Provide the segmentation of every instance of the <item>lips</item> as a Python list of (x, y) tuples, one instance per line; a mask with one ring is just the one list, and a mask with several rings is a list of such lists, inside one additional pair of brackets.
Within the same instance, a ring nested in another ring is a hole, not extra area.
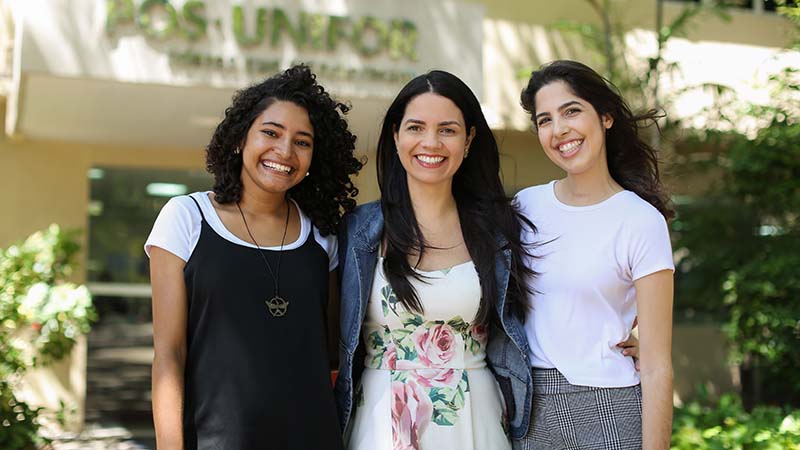
[(568, 157), (573, 155), (578, 152), (581, 147), (584, 141), (583, 139), (575, 139), (559, 144), (555, 149), (564, 157)]
[(427, 164), (438, 164), (442, 162), (442, 161), (446, 158), (442, 156), (424, 155), (416, 155), (416, 158), (422, 162), (426, 163)]
[(421, 167), (428, 168), (437, 168), (442, 166), (444, 161), (448, 158), (440, 155), (434, 155), (420, 154), (413, 157)]
[(272, 161), (267, 160), (263, 160), (260, 164), (268, 170), (288, 175), (295, 170), (290, 166)]

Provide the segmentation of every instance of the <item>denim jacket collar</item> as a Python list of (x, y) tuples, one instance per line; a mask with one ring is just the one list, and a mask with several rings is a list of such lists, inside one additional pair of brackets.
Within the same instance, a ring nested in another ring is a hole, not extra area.
[(354, 247), (369, 252), (373, 252), (377, 250), (382, 235), (384, 222), (380, 202), (374, 202), (362, 206), (367, 210), (362, 213), (364, 219), (354, 234)]

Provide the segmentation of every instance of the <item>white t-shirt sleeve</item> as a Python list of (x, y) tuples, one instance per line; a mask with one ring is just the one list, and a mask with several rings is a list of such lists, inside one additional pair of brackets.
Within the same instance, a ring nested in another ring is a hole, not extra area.
[(201, 218), (194, 201), (187, 196), (171, 198), (162, 209), (156, 219), (144, 246), (145, 252), (149, 258), (150, 247), (155, 246), (174, 254), (186, 262), (189, 258), (199, 238), (201, 223)]
[(338, 265), (338, 240), (335, 235), (331, 234), (323, 237), (315, 226), (313, 229), (315, 239), (322, 247), (328, 255), (329, 261), (329, 271), (333, 271)]
[(674, 270), (673, 258), (668, 227), (665, 218), (653, 208), (648, 210), (646, 214), (640, 215), (633, 230), (631, 230), (631, 240), (629, 250), (629, 262), (633, 281), (662, 270)]
[(529, 187), (519, 191), (513, 196), (512, 203), (514, 204), (522, 211), (528, 210), (530, 207), (530, 203), (532, 200), (532, 196), (533, 188)]

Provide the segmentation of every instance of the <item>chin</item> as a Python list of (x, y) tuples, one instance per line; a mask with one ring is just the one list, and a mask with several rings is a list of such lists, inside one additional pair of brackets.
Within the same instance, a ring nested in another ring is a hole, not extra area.
[(266, 183), (262, 183), (261, 187), (264, 191), (276, 194), (279, 193), (286, 193), (300, 182), (294, 182), (274, 183), (268, 182)]
[(448, 181), (452, 180), (452, 177), (434, 176), (409, 176), (408, 181), (414, 183), (425, 185), (436, 185), (448, 182)]

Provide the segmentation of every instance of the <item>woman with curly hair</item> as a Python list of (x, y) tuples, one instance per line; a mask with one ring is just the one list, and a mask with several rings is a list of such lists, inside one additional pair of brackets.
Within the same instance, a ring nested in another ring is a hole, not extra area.
[(354, 209), (357, 191), (350, 179), (363, 165), (353, 156), (355, 141), (343, 116), (350, 108), (330, 97), (307, 66), (299, 65), (236, 93), (206, 150), (207, 169), (216, 179), (212, 191), (173, 198), (164, 206), (144, 247), (150, 258), (155, 348), (152, 377), (153, 409), (158, 449), (341, 449), (341, 440), (330, 382), (326, 331), (330, 276), (337, 264), (337, 242), (333, 235), (344, 213)]

